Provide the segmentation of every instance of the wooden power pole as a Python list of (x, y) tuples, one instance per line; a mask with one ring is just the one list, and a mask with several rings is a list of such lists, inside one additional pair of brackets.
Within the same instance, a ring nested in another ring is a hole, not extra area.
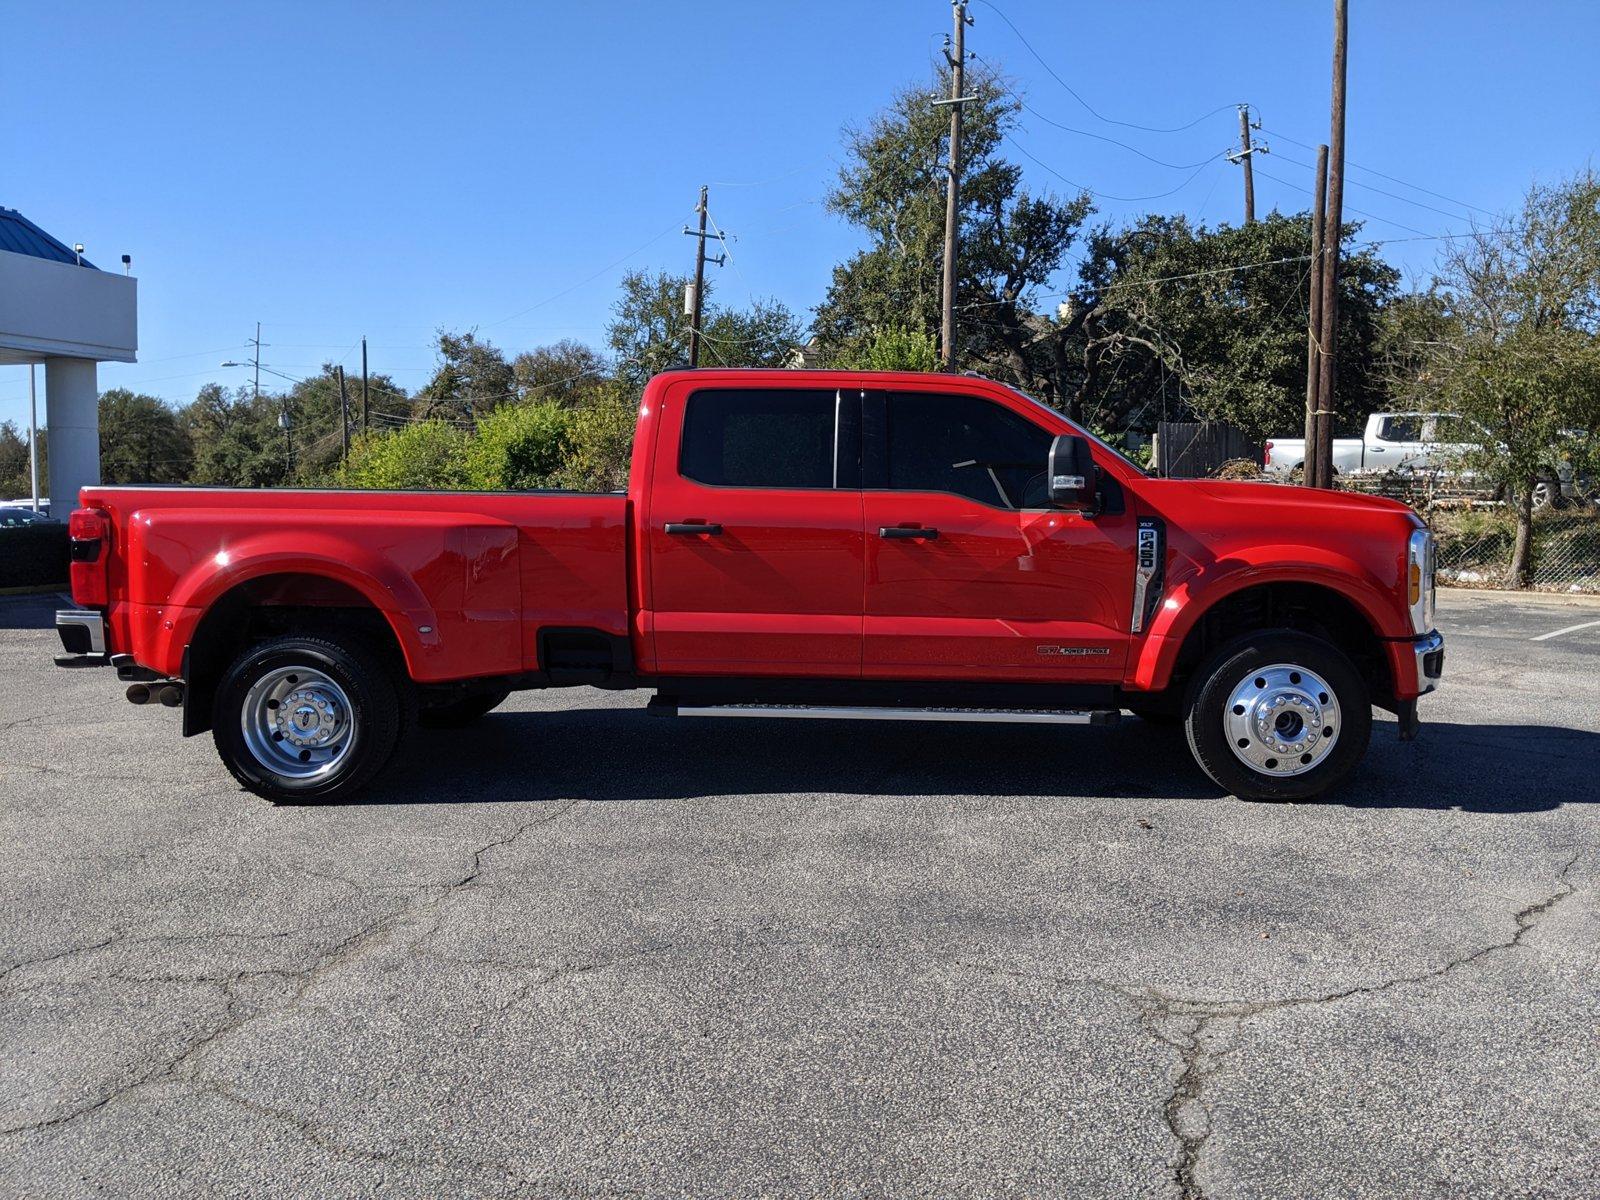
[[(691, 230), (686, 226), (683, 233), (697, 237), (695, 273), (691, 289), (685, 298), (685, 314), (690, 318), (689, 341), (689, 367), (698, 367), (702, 337), (703, 294), (705, 266), (707, 261), (706, 242), (709, 235), (720, 238), (720, 234), (707, 234), (708, 208), (708, 188), (702, 185), (696, 210), (698, 217), (698, 230)], [(725, 254), (709, 259), (714, 264), (720, 266), (727, 259)]]
[(974, 98), (964, 95), (964, 29), (973, 22), (966, 10), (966, 0), (952, 0), (954, 28), (951, 44), (945, 52), (951, 71), (951, 92), (948, 100), (934, 100), (935, 105), (947, 105), (951, 107), (944, 249), (942, 271), (941, 361), (945, 369), (951, 371), (956, 369), (955, 344), (955, 299), (959, 234), (959, 188), (961, 164), (960, 147), (964, 104)]
[(367, 338), (363, 336), (361, 342), (362, 355), (361, 396), (361, 429), (363, 434), (367, 434), (369, 427), (369, 404), (368, 383)]
[(1319, 350), (1320, 346), (1322, 295), (1322, 279), (1324, 263), (1324, 223), (1328, 162), (1328, 148), (1325, 144), (1318, 147), (1314, 185), (1314, 205), (1312, 211), (1310, 278), (1308, 298), (1306, 402), (1304, 428), (1305, 461), (1302, 467), (1302, 483), (1310, 487), (1311, 451), (1315, 441), (1321, 362)]
[(1324, 244), (1320, 325), (1320, 366), (1317, 405), (1315, 412), (1315, 447), (1307, 446), (1307, 484), (1325, 488), (1332, 486), (1332, 416), (1336, 406), (1336, 361), (1338, 338), (1338, 284), (1342, 230), (1342, 198), (1345, 156), (1345, 138), (1347, 55), (1347, 0), (1333, 0), (1335, 16), (1328, 179), (1323, 231)]
[(1253, 157), (1257, 154), (1270, 153), (1266, 143), (1252, 143), (1251, 128), (1260, 128), (1259, 124), (1251, 125), (1248, 104), (1240, 104), (1238, 108), (1240, 124), (1240, 148), (1227, 154), (1229, 162), (1242, 166), (1244, 183), (1244, 220), (1247, 225), (1255, 221), (1255, 200), (1253, 178)]
[(1241, 148), (1240, 153), (1244, 183), (1244, 219), (1246, 223), (1253, 223), (1255, 219), (1255, 208), (1251, 143), (1251, 136), (1248, 105), (1239, 105), (1239, 111)]
[(344, 369), (341, 364), (337, 368), (337, 375), (339, 386), (342, 421), (342, 462), (348, 462), (350, 443), (350, 414)]

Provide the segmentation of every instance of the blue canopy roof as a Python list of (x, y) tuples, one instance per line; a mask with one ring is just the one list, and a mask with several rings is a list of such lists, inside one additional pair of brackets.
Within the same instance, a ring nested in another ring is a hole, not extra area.
[(0, 250), (13, 252), (69, 264), (77, 264), (94, 269), (93, 264), (75, 254), (74, 250), (42, 229), (13, 209), (0, 207)]

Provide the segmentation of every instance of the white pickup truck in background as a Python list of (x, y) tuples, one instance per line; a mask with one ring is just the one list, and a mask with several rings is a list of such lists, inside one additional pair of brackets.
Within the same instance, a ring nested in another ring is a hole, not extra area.
[[(1465, 454), (1481, 445), (1486, 433), (1470, 420), (1455, 414), (1431, 412), (1380, 412), (1369, 414), (1362, 438), (1334, 438), (1332, 460), (1336, 475), (1381, 474), (1391, 472), (1452, 474), (1469, 479), (1473, 473), (1462, 464)], [(1576, 481), (1571, 467), (1564, 462), (1552, 467), (1534, 486), (1534, 504), (1540, 508), (1584, 501), (1593, 485)], [(1304, 465), (1305, 443), (1304, 438), (1273, 438), (1264, 443), (1263, 466), (1265, 473), (1286, 478)]]
[[(1337, 474), (1446, 469), (1456, 464), (1463, 453), (1479, 444), (1483, 434), (1464, 418), (1452, 414), (1412, 412), (1370, 413), (1361, 438), (1336, 438), (1333, 442), (1332, 466)], [(1305, 455), (1304, 438), (1274, 438), (1265, 443), (1264, 468), (1269, 474), (1286, 475), (1303, 466)]]

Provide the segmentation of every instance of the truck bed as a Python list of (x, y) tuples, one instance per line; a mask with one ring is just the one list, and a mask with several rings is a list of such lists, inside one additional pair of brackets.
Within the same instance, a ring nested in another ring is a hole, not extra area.
[(541, 630), (579, 626), (628, 637), (627, 541), (628, 497), (619, 493), (540, 492), (505, 494), (329, 490), (97, 487), (84, 490), (84, 504), (104, 510), (111, 522), (109, 628), (111, 646), (157, 672), (176, 676), (201, 616), (218, 598), (247, 583), (253, 604), (273, 604), (278, 594), (304, 602), (304, 582), (293, 577), (314, 571), (323, 581), (314, 594), (320, 604), (367, 603), (378, 609), (396, 632), (412, 679), (427, 682), (536, 670)]

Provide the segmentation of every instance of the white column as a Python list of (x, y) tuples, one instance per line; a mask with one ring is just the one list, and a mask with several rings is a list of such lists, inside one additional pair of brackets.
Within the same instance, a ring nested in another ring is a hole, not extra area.
[(52, 517), (63, 521), (78, 504), (78, 491), (82, 487), (100, 483), (98, 413), (97, 363), (88, 359), (47, 358), (45, 364), (49, 491)]

